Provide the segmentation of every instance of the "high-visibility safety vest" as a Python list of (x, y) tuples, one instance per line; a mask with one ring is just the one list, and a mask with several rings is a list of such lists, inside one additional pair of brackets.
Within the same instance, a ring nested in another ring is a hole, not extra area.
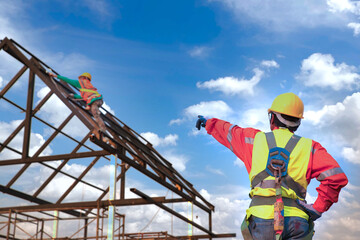
[(312, 140), (295, 135), (287, 129), (280, 128), (269, 133), (259, 132), (255, 136), (254, 140), (252, 160), (252, 165), (249, 177), (251, 184), (251, 190), (249, 195), (253, 199), (248, 210), (247, 208), (246, 215), (247, 220), (252, 215), (265, 219), (274, 219), (274, 206), (276, 193), (275, 186), (275, 177), (268, 174), (266, 170), (268, 166), (269, 148), (279, 147), (285, 149), (289, 148), (290, 157), (287, 164), (287, 174), (282, 178), (281, 185), (284, 204), (284, 216), (288, 217), (292, 216), (301, 217), (308, 220), (308, 216), (296, 202), (296, 199), (304, 200), (308, 183), (306, 179), (306, 174), (308, 167), (312, 144)]
[(87, 104), (88, 105), (91, 103), (92, 99), (96, 98), (101, 96), (102, 95), (98, 93), (96, 88), (93, 86), (89, 80), (79, 79), (79, 84), (80, 82), (81, 87), (79, 90), (82, 98)]

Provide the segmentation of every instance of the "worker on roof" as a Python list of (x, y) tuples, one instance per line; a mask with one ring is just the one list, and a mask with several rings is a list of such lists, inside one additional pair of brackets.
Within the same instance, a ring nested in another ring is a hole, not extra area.
[[(244, 162), (251, 184), (251, 190), (249, 195), (252, 199), (250, 206), (246, 212), (246, 216), (242, 225), (242, 232), (244, 239), (266, 240), (281, 239), (312, 239), (314, 233), (313, 229), (315, 221), (337, 201), (341, 189), (348, 183), (348, 179), (336, 161), (321, 144), (313, 140), (295, 135), (294, 133), (298, 128), (303, 118), (304, 106), (302, 100), (296, 95), (292, 93), (285, 93), (276, 97), (268, 111), (270, 123), (271, 132), (265, 133), (255, 128), (243, 128), (225, 121), (214, 118), (208, 120), (199, 115), (196, 125), (198, 129), (205, 127), (206, 131), (222, 144), (231, 150), (238, 158)], [(307, 187), (313, 177), (320, 181), (320, 186), (316, 189), (318, 193), (316, 201), (312, 204), (306, 203), (305, 199)]]
[(100, 110), (99, 110), (103, 103), (103, 99), (102, 95), (98, 93), (96, 88), (92, 85), (91, 81), (92, 79), (91, 74), (86, 72), (80, 75), (77, 80), (70, 79), (66, 77), (59, 75), (54, 74), (51, 71), (47, 73), (52, 77), (55, 77), (66, 82), (75, 87), (79, 89), (81, 95), (75, 94), (71, 94), (68, 96), (77, 99), (83, 99), (86, 103), (86, 110), (90, 110), (95, 119), (99, 126), (101, 132), (106, 134), (106, 128), (104, 123), (100, 115)]

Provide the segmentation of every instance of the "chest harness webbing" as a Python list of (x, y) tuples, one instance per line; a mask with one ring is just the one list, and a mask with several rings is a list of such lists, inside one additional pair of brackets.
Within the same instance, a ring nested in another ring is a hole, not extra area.
[[(256, 175), (251, 182), (252, 190), (256, 187), (264, 187), (271, 184), (275, 186), (275, 197), (253, 196), (250, 206), (269, 205), (274, 204), (274, 229), (276, 236), (276, 240), (281, 240), (281, 236), (284, 229), (284, 205), (298, 208), (304, 210), (297, 204), (295, 199), (287, 198), (283, 198), (281, 186), (294, 191), (298, 197), (304, 199), (306, 195), (306, 189), (292, 179), (287, 173), (290, 156), (295, 147), (301, 138), (300, 136), (293, 134), (284, 148), (277, 147), (275, 137), (273, 132), (269, 132), (265, 134), (269, 150), (268, 161), (265, 169)], [(246, 216), (241, 228), (243, 236), (245, 240), (251, 240), (253, 239), (249, 231), (248, 224)], [(304, 239), (312, 239), (313, 233), (313, 224), (311, 221), (310, 226), (311, 229), (309, 233)], [(270, 176), (275, 177), (275, 180), (271, 180), (263, 181)]]

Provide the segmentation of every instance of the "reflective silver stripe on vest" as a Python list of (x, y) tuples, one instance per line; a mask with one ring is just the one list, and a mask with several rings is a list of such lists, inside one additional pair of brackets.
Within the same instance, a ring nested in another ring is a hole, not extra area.
[[(264, 180), (262, 181), (255, 186), (254, 187), (254, 188), (259, 187), (264, 189), (267, 188), (275, 188), (276, 185), (275, 180)], [(289, 188), (285, 182), (283, 180), (280, 185), (286, 189), (290, 189)]]
[(335, 168), (327, 170), (321, 173), (317, 178), (318, 181), (322, 181), (326, 178), (337, 174), (343, 173), (343, 170), (339, 167), (337, 168)]
[(312, 146), (311, 151), (313, 156), (317, 150), (318, 149), (314, 149)]
[(293, 134), (287, 143), (285, 147), (286, 150), (291, 154), (291, 153), (301, 138), (300, 136)]
[(232, 136), (231, 131), (234, 126), (235, 126), (237, 125), (233, 125), (229, 128), (228, 132), (227, 139), (230, 145), (231, 152), (232, 150), (233, 152), (233, 148), (231, 144), (232, 138)]
[(252, 144), (254, 144), (254, 138), (246, 137), (245, 138), (245, 143)]

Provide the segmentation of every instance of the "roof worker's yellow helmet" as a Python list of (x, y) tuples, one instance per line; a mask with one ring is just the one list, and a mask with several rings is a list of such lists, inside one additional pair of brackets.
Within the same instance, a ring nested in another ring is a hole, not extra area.
[(82, 76), (88, 78), (91, 82), (91, 74), (86, 72), (82, 74), (79, 76), (79, 78), (82, 77)]
[(285, 93), (277, 96), (274, 100), (271, 106), (268, 110), (268, 112), (275, 112), (290, 116), (297, 118), (303, 119), (304, 107), (304, 105), (302, 101), (296, 94), (292, 93)]

